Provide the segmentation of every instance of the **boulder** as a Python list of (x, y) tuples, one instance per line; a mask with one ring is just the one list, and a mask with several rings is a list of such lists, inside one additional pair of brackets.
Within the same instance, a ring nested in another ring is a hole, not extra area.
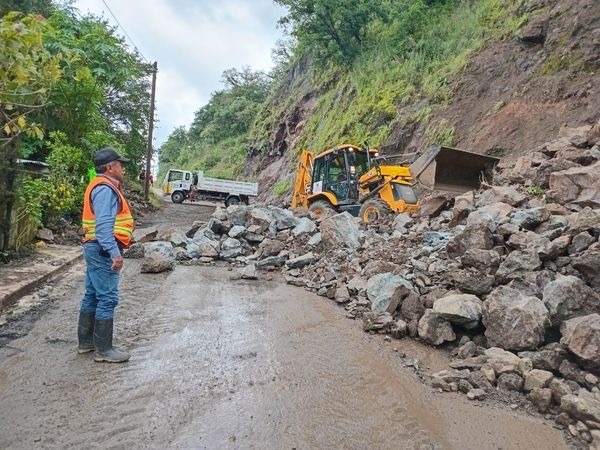
[(237, 269), (238, 273), (242, 279), (247, 279), (254, 280), (258, 278), (256, 264), (252, 263), (251, 263), (246, 266)]
[(524, 278), (525, 275), (537, 270), (542, 266), (542, 262), (536, 252), (530, 249), (523, 251), (512, 251), (500, 265), (495, 275), (498, 281), (505, 283), (513, 279)]
[(450, 342), (455, 340), (456, 338), (450, 322), (443, 318), (437, 313), (428, 308), (418, 322), (418, 336), (427, 343), (434, 345), (440, 345), (445, 342)]
[(468, 294), (456, 294), (446, 296), (435, 301), (433, 307), (433, 311), (437, 313), (443, 318), (454, 324), (459, 325), (467, 329), (472, 329), (479, 326), (482, 314), (482, 308), (483, 302), (476, 296)]
[(515, 211), (512, 215), (510, 222), (518, 226), (523, 229), (533, 230), (538, 226), (544, 222), (550, 217), (550, 213), (546, 208), (542, 206), (543, 207), (537, 207), (526, 209), (520, 209)]
[(158, 273), (174, 269), (176, 262), (174, 248), (170, 242), (162, 241), (158, 241), (154, 242), (151, 242), (144, 244), (144, 259), (141, 268), (141, 273)]
[(522, 377), (515, 373), (503, 373), (498, 377), (497, 381), (497, 385), (498, 389), (509, 391), (522, 392), (524, 383), (524, 381)]
[[(488, 358), (486, 365), (493, 369), (494, 373), (498, 374), (500, 373), (513, 372), (522, 376), (532, 369), (532, 364), (530, 360), (526, 358), (520, 358), (515, 354), (497, 347), (491, 347), (486, 349), (484, 353)], [(484, 370), (485, 366), (481, 368)]]
[(560, 328), (562, 336), (561, 343), (566, 346), (569, 351), (574, 354), (583, 367), (596, 372), (600, 372), (600, 314), (595, 313), (588, 315), (574, 318), (563, 322)]
[(543, 347), (537, 351), (525, 351), (518, 354), (520, 358), (527, 358), (531, 360), (533, 365), (533, 368), (547, 371), (558, 372), (559, 369), (562, 363), (568, 356), (567, 352), (559, 343), (555, 342), (556, 343), (551, 343)]
[(571, 259), (571, 266), (580, 273), (583, 280), (587, 282), (593, 288), (597, 290), (600, 289), (600, 248), (596, 248), (590, 247), (590, 248), (578, 256)]
[(170, 228), (166, 230), (159, 232), (156, 239), (159, 241), (169, 241), (175, 247), (186, 247), (188, 239), (186, 235), (181, 229), (174, 227), (175, 228)]
[(237, 238), (241, 238), (245, 233), (246, 232), (246, 228), (244, 226), (236, 225), (231, 228), (227, 234), (229, 237), (237, 239)]
[(524, 392), (529, 392), (534, 389), (539, 388), (546, 388), (554, 376), (551, 372), (543, 370), (533, 369), (525, 374)]
[(422, 201), (422, 203), (419, 209), (419, 217), (428, 217), (432, 218), (438, 216), (441, 212), (446, 206), (448, 202), (447, 198), (443, 195), (437, 195), (439, 196), (430, 197)]
[(473, 191), (467, 192), (454, 198), (454, 206), (452, 210), (452, 215), (453, 215), (451, 223), (454, 226), (460, 223), (463, 219), (467, 217), (471, 211), (475, 210), (475, 200)]
[(596, 238), (588, 232), (584, 231), (572, 237), (571, 243), (568, 247), (568, 254), (571, 255), (577, 254), (585, 250), (593, 244), (596, 240)]
[(349, 213), (344, 212), (323, 220), (320, 226), (320, 231), (322, 235), (322, 241), (325, 246), (330, 249), (346, 248), (354, 250), (360, 247), (360, 242), (362, 235), (357, 223)]
[(227, 207), (225, 212), (227, 220), (233, 225), (246, 226), (246, 221), (248, 214), (249, 210), (254, 209), (244, 205), (231, 205)]
[(292, 230), (292, 234), (295, 236), (300, 236), (306, 234), (311, 234), (316, 231), (317, 227), (313, 221), (306, 217), (302, 217), (304, 218), (297, 219), (297, 224)]
[(569, 233), (574, 235), (583, 232), (588, 232), (593, 235), (598, 236), (600, 233), (600, 209), (592, 209), (587, 207), (566, 217)]
[(577, 396), (573, 394), (562, 397), (560, 406), (561, 411), (565, 412), (575, 419), (583, 421), (590, 421), (600, 423), (600, 399), (598, 395), (582, 389)]
[(534, 349), (544, 342), (545, 331), (550, 324), (549, 313), (542, 301), (536, 297), (526, 295), (516, 289), (506, 286), (500, 286), (490, 294), (484, 303), (482, 321), (486, 328), (485, 335), (490, 345), (512, 350)]
[(221, 250), (220, 248), (219, 256), (224, 259), (232, 259), (238, 256), (241, 256), (244, 252), (240, 241), (236, 239), (227, 237), (229, 238), (225, 239), (221, 245)]
[(476, 205), (479, 207), (496, 203), (504, 203), (513, 206), (517, 206), (526, 200), (527, 196), (519, 192), (516, 188), (509, 186), (492, 186), (483, 192), (479, 197)]
[(473, 267), (483, 273), (490, 274), (495, 273), (501, 262), (500, 254), (495, 250), (471, 249), (467, 249), (461, 258), (461, 262), (464, 267)]
[(401, 276), (388, 272), (375, 275), (367, 280), (367, 295), (371, 303), (371, 309), (375, 311), (392, 313), (398, 307), (399, 299), (393, 295), (398, 287), (403, 286), (412, 292), (414, 289), (412, 283)]
[(281, 253), (285, 248), (285, 244), (278, 240), (266, 238), (259, 244), (259, 253), (261, 257), (275, 256)]
[(469, 249), (481, 249), (488, 250), (492, 249), (494, 245), (494, 241), (492, 233), (488, 227), (484, 225), (469, 225), (450, 239), (446, 247), (446, 250), (449, 256), (453, 258), (462, 256)]
[(404, 231), (409, 228), (414, 224), (414, 221), (410, 215), (406, 213), (400, 213), (395, 216), (392, 225), (392, 229), (400, 231)]
[(295, 269), (304, 267), (313, 263), (318, 259), (311, 251), (305, 254), (288, 260), (284, 263), (288, 269)]
[(600, 207), (600, 161), (590, 166), (580, 166), (557, 172), (551, 173), (549, 181), (550, 188), (554, 193), (554, 198), (562, 203), (569, 203), (596, 208)]
[(533, 404), (540, 413), (545, 413), (550, 408), (552, 401), (552, 390), (548, 388), (533, 388), (529, 393), (526, 398), (533, 403)]
[(556, 279), (547, 284), (543, 291), (543, 301), (550, 314), (551, 321), (553, 326), (559, 326), (564, 321), (576, 317), (596, 313), (600, 313), (600, 296), (580, 279), (574, 276), (565, 276), (558, 274)]
[(484, 295), (491, 292), (495, 278), (491, 275), (484, 275), (477, 271), (458, 270), (460, 271), (456, 271), (450, 272), (448, 276), (453, 282), (456, 288), (467, 294), (480, 295)]

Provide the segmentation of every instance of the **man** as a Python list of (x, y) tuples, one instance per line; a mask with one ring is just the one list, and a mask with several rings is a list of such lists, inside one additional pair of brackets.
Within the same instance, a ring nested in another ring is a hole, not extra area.
[(86, 353), (95, 350), (94, 360), (98, 362), (125, 362), (131, 357), (127, 354), (112, 347), (114, 310), (118, 303), (119, 297), (118, 287), (119, 273), (123, 266), (121, 251), (131, 245), (134, 222), (129, 206), (121, 191), (125, 170), (123, 163), (130, 161), (121, 156), (111, 147), (100, 149), (94, 154), (93, 161), (98, 175), (91, 180), (85, 191), (84, 198), (82, 221), (85, 234), (83, 248), (86, 264), (85, 293), (81, 303), (78, 327), (79, 353)]

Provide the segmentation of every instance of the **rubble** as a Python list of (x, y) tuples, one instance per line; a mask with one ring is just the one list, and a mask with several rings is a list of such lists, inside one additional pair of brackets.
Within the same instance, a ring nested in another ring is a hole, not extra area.
[[(321, 221), (301, 213), (268, 206), (231, 206), (226, 209), (217, 208), (211, 220), (192, 229), (171, 232), (171, 247), (185, 251), (187, 264), (206, 264), (222, 259), (237, 267), (241, 277), (260, 280), (264, 271), (281, 269), (287, 282), (302, 287), (341, 305), (350, 319), (358, 319), (365, 331), (385, 334), (398, 339), (410, 337), (451, 350), (455, 357), (447, 370), (432, 376), (431, 385), (443, 391), (464, 392), (471, 400), (483, 399), (494, 391), (509, 391), (528, 399), (539, 412), (556, 416), (559, 426), (571, 427), (582, 440), (598, 435), (600, 420), (600, 296), (600, 151), (595, 144), (599, 141), (581, 129), (570, 137), (568, 129), (562, 137), (523, 156), (518, 161), (501, 165), (492, 186), (453, 197), (433, 196), (426, 214), (411, 216), (405, 213), (387, 217), (366, 227), (347, 213), (337, 214)], [(146, 243), (134, 253), (148, 254), (154, 243)]]

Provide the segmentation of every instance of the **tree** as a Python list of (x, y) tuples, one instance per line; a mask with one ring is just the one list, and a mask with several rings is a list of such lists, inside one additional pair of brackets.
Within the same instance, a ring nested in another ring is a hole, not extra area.
[(53, 56), (44, 46), (43, 33), (49, 26), (41, 16), (24, 16), (19, 13), (9, 13), (0, 20), (0, 40), (3, 44), (0, 48), (0, 233), (0, 245), (2, 250), (8, 249), (10, 234), (10, 222), (15, 201), (18, 176), (17, 160), (21, 157), (19, 141), (23, 134), (39, 139), (44, 138), (41, 124), (28, 120), (31, 115), (46, 106), (52, 88), (59, 80), (62, 73), (59, 65), (62, 58), (61, 52)]
[(32, 13), (39, 14), (45, 17), (50, 16), (55, 9), (55, 7), (52, 0), (3, 0), (2, 5), (0, 5), (0, 18), (12, 11), (19, 12), (26, 14)]
[(350, 63), (360, 53), (369, 23), (375, 18), (386, 18), (386, 12), (382, 2), (378, 0), (275, 0), (275, 2), (287, 8), (290, 12), (279, 21), (285, 27), (291, 27), (291, 34), (298, 40), (299, 44), (311, 49), (323, 60), (331, 58), (342, 63)]

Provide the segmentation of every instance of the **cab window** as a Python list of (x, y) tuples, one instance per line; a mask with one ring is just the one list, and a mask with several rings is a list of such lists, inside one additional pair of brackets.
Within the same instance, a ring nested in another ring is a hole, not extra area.
[(170, 171), (168, 180), (169, 182), (174, 181), (179, 181), (183, 179), (183, 172), (181, 171)]

